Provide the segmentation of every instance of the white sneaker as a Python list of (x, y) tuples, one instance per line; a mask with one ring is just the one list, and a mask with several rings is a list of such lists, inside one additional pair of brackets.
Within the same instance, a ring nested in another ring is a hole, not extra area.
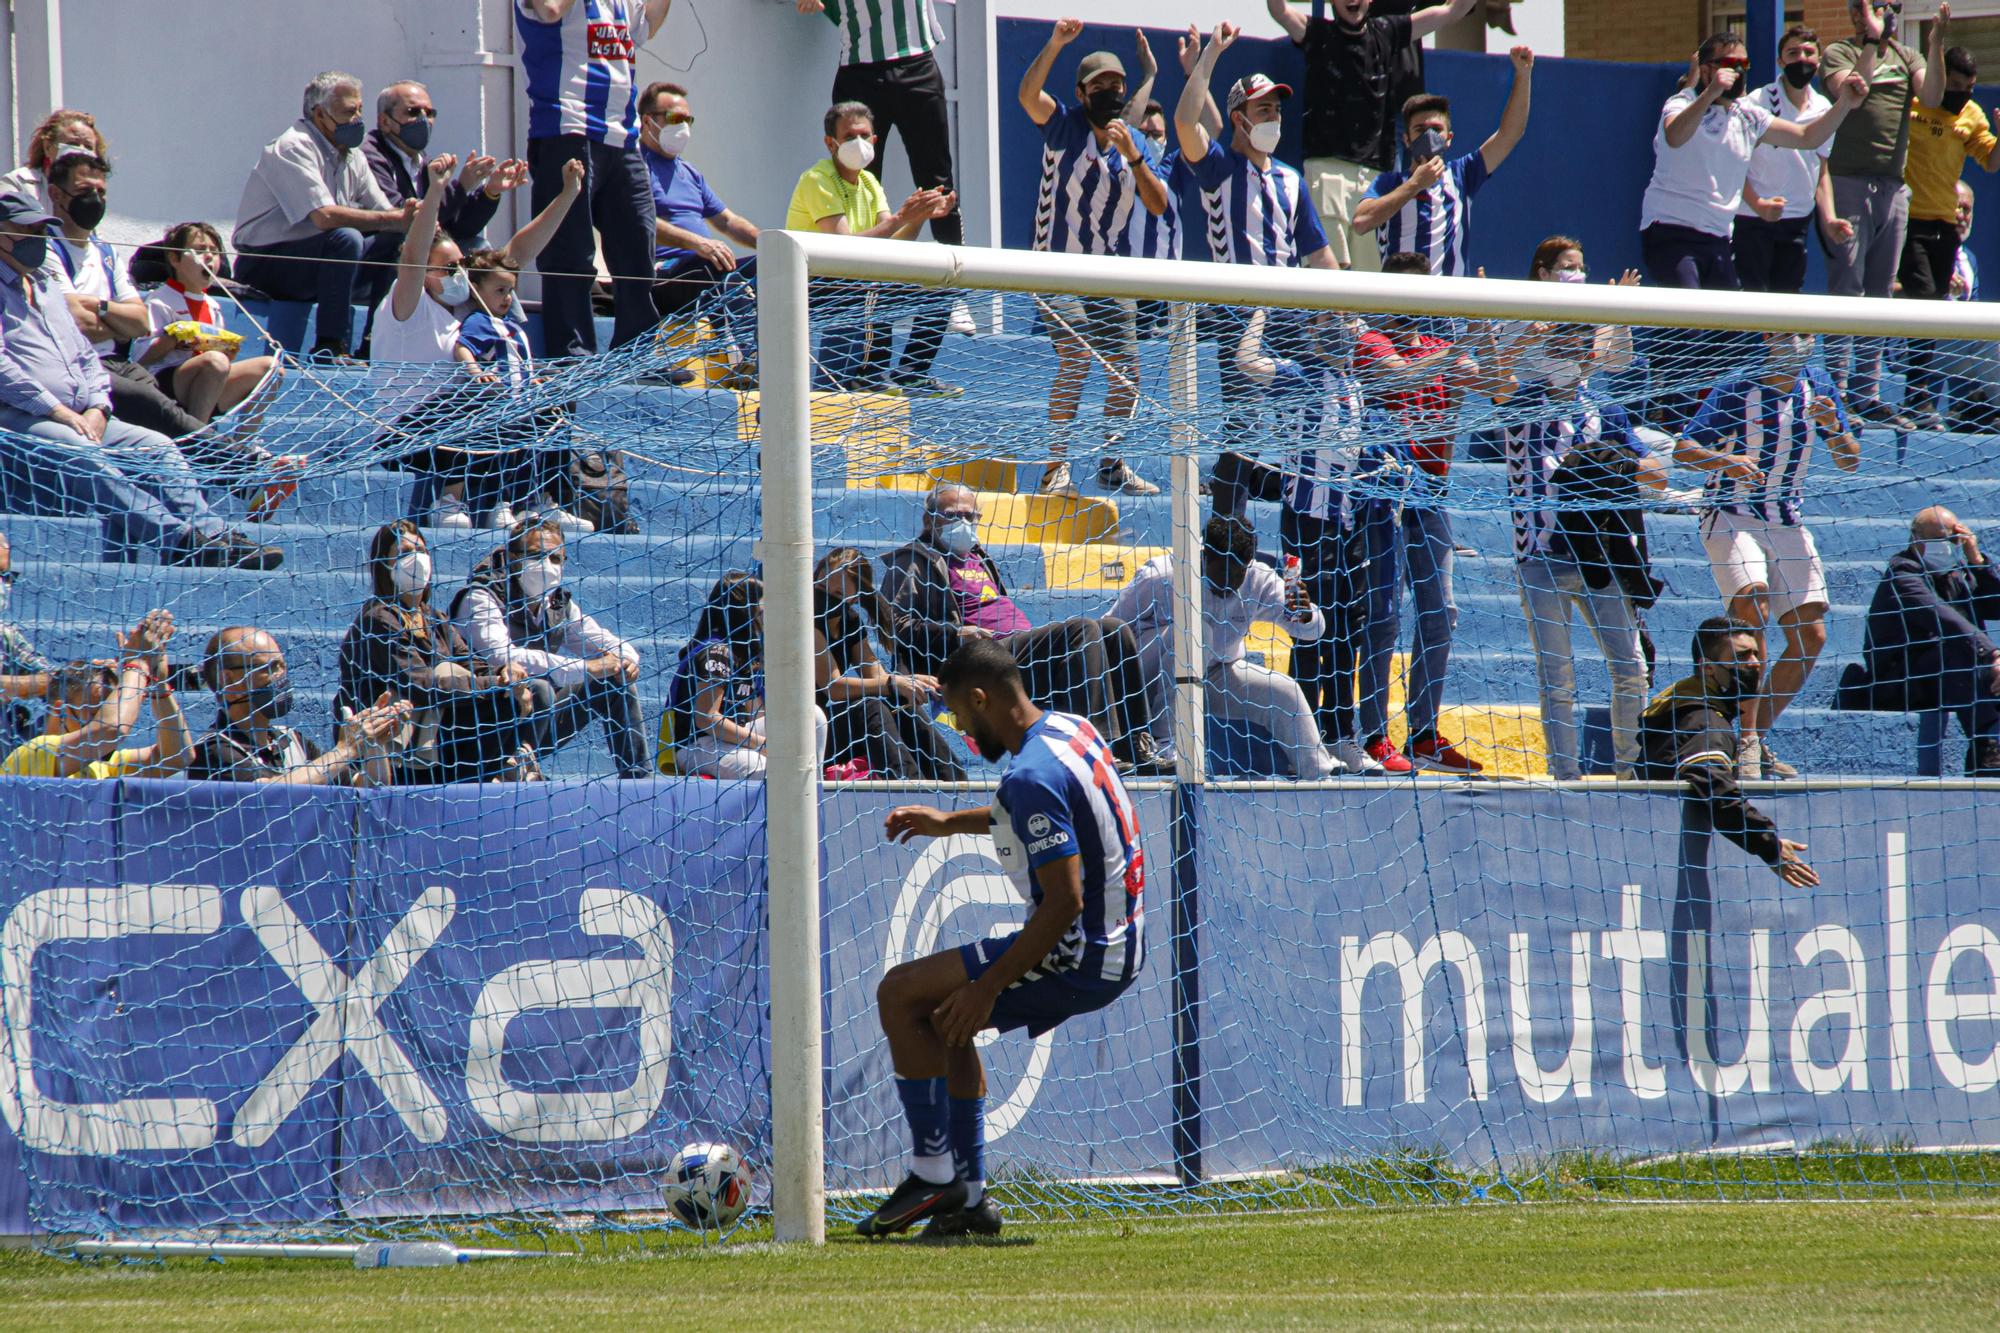
[(1348, 774), (1373, 776), (1386, 773), (1385, 767), (1366, 752), (1360, 742), (1351, 738), (1337, 740), (1331, 747), (1331, 752), (1336, 762), (1346, 769)]
[(437, 529), (470, 530), (473, 526), (472, 517), (462, 498), (448, 494), (437, 500), (430, 514), (427, 526)]
[(978, 329), (966, 303), (962, 300), (953, 302), (949, 317), (948, 327), (950, 332), (963, 336), (976, 336)]
[(1739, 781), (1750, 781), (1761, 780), (1764, 776), (1764, 750), (1759, 736), (1752, 734), (1739, 737), (1737, 756)]
[(544, 520), (555, 523), (566, 536), (583, 535), (594, 533), (597, 527), (591, 522), (557, 507), (551, 507), (541, 511)]
[(503, 530), (511, 527), (517, 519), (515, 513), (509, 505), (502, 503), (489, 512), (485, 526), (489, 529)]
[(1072, 480), (1069, 465), (1061, 461), (1046, 468), (1039, 486), (1039, 494), (1043, 496), (1075, 498), (1080, 494)]

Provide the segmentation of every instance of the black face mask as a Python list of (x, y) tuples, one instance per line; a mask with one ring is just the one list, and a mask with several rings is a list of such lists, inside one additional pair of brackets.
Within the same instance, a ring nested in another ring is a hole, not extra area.
[(1785, 65), (1783, 72), (1786, 80), (1793, 89), (1805, 89), (1817, 75), (1819, 67), (1816, 62), (1796, 61)]
[(12, 259), (29, 272), (37, 271), (42, 265), (47, 255), (47, 237), (38, 235), (32, 236), (18, 235), (12, 238)]
[(267, 720), (276, 720), (288, 714), (293, 703), (293, 696), (288, 677), (282, 677), (278, 681), (261, 685), (247, 685), (243, 688), (242, 697), (251, 714)]
[(71, 222), (86, 231), (94, 231), (107, 213), (107, 197), (103, 190), (87, 190), (71, 196), (68, 209)]
[(1722, 688), (1712, 691), (1722, 697), (1740, 700), (1758, 695), (1762, 682), (1761, 669), (1750, 667), (1734, 667), (1723, 671)]
[(421, 153), (427, 146), (430, 140), (433, 125), (429, 119), (421, 118), (399, 126), (398, 134), (404, 145), (414, 153)]
[(1093, 125), (1101, 128), (1119, 117), (1123, 112), (1124, 102), (1122, 93), (1108, 89), (1098, 89), (1087, 94), (1085, 104), (1086, 114)]
[(1954, 115), (1963, 110), (1970, 100), (1971, 95), (1969, 91), (1947, 91), (1942, 94), (1941, 101), (1941, 106), (1943, 110)]

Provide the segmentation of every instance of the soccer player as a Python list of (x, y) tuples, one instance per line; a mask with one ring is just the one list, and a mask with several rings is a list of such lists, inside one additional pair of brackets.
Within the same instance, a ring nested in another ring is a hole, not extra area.
[(921, 806), (898, 806), (884, 821), (891, 840), (991, 832), (998, 858), (1031, 910), (1022, 930), (999, 939), (984, 939), (897, 966), (881, 981), (876, 998), (913, 1144), (910, 1175), (856, 1230), (870, 1238), (894, 1234), (928, 1218), (924, 1238), (998, 1234), (1002, 1217), (984, 1189), (984, 1073), (972, 1039), (980, 1030), (1025, 1028), (1036, 1037), (1069, 1019), (1107, 1007), (1132, 985), (1142, 964), (1144, 866), (1135, 809), (1119, 781), (1109, 749), (1086, 719), (1041, 710), (1029, 700), (1013, 657), (998, 642), (981, 638), (956, 649), (937, 674), (945, 703), (988, 761), (1014, 756), (991, 806), (948, 812)]
[(1785, 653), (1772, 665), (1763, 689), (1743, 699), (1740, 765), (1744, 779), (1797, 777), (1797, 770), (1776, 758), (1767, 741), (1771, 725), (1803, 687), (1826, 641), (1825, 616), (1829, 603), (1826, 575), (1811, 532), (1802, 521), (1802, 485), (1816, 439), (1824, 438), (1836, 466), (1849, 473), (1859, 466), (1860, 447), (1837, 389), (1826, 372), (1807, 364), (1813, 345), (1809, 335), (1765, 333), (1765, 361), (1756, 375), (1723, 381), (1710, 389), (1674, 454), (1677, 462), (1709, 472), (1700, 531), (1718, 587), (1730, 615), (1762, 630), (1773, 613), (1785, 638)]

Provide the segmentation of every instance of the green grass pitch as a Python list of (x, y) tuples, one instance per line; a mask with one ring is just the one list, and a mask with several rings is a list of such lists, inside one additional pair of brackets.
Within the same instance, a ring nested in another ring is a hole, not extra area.
[(1785, 1328), (1824, 1326), (2000, 1328), (2000, 1199), (1932, 1202), (1603, 1203), (1371, 1208), (1174, 1218), (1011, 1224), (999, 1243), (940, 1248), (895, 1241), (867, 1244), (840, 1234), (821, 1251), (766, 1246), (750, 1233), (718, 1246), (683, 1237), (643, 1255), (555, 1257), (444, 1269), (358, 1272), (334, 1260), (81, 1264), (22, 1251), (0, 1254), (0, 1328), (103, 1328), (125, 1333), (242, 1328), (527, 1329), (641, 1328), (966, 1329), (1263, 1328), (1347, 1326)]

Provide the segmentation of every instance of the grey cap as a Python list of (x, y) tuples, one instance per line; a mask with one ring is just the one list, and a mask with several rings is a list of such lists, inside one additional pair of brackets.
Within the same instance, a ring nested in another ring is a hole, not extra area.
[(1078, 87), (1085, 86), (1098, 75), (1108, 71), (1116, 72), (1121, 78), (1126, 76), (1126, 71), (1120, 58), (1112, 52), (1100, 50), (1092, 52), (1084, 56), (1078, 67), (1077, 82)]

